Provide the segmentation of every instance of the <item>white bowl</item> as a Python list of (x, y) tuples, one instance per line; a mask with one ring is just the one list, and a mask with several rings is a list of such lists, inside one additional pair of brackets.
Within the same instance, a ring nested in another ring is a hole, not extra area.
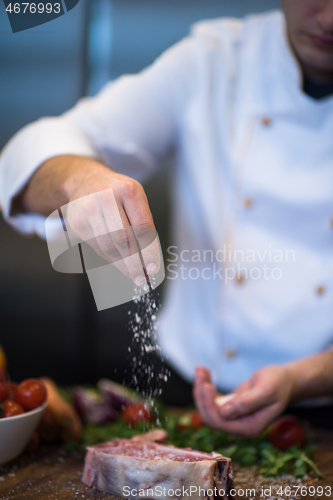
[(35, 409), (20, 415), (0, 419), (0, 465), (15, 458), (21, 454), (27, 445), (33, 433), (37, 427), (40, 421), (47, 404), (47, 400), (43, 405)]

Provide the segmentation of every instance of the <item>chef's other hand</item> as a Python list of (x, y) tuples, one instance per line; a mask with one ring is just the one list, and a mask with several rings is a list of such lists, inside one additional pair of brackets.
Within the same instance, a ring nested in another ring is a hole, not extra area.
[(153, 220), (146, 195), (141, 185), (133, 179), (118, 173), (90, 158), (69, 155), (51, 158), (38, 169), (21, 196), (20, 201), (26, 212), (33, 212), (48, 215), (62, 206), (69, 203), (66, 219), (74, 234), (94, 248), (96, 252), (108, 262), (112, 263), (139, 285), (144, 284), (146, 281), (136, 242), (137, 241), (140, 248), (147, 273), (152, 275), (157, 273), (160, 267), (160, 254)]
[[(291, 399), (293, 389), (291, 376), (287, 366), (269, 366), (259, 370), (247, 381), (238, 388), (223, 404), (223, 400), (212, 383), (210, 371), (203, 367), (197, 367), (196, 371), (194, 389), (194, 397), (198, 408), (204, 421), (209, 425), (224, 431), (246, 437), (256, 437), (279, 415), (283, 412)], [(222, 405), (218, 405), (220, 399)]]

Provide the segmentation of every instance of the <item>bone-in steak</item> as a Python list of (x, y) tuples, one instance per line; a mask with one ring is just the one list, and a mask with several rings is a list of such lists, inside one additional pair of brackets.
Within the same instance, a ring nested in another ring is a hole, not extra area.
[(199, 452), (189, 449), (183, 449), (149, 442), (143, 434), (143, 439), (116, 439), (112, 441), (88, 447), (85, 462), (83, 480), (87, 485), (108, 493), (128, 498), (147, 498), (171, 500), (189, 496), (192, 500), (206, 499), (235, 500), (236, 496), (233, 486), (231, 460), (216, 453), (211, 454)]

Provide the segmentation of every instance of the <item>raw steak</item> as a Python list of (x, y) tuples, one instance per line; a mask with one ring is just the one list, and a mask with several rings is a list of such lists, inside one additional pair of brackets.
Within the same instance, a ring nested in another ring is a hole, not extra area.
[(137, 497), (141, 498), (166, 499), (171, 500), (189, 496), (193, 500), (217, 499), (226, 500), (236, 499), (236, 493), (233, 487), (231, 460), (216, 453), (209, 454), (195, 451), (188, 448), (184, 449), (163, 445), (148, 441), (149, 437), (142, 435), (142, 440), (137, 436), (132, 439), (116, 439), (112, 441), (88, 447), (85, 462), (83, 480), (87, 485), (102, 491), (127, 498), (133, 499)]

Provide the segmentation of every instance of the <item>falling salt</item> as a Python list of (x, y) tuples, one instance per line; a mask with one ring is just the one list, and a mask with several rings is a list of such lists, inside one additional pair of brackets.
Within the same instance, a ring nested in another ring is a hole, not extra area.
[(156, 333), (158, 328), (157, 315), (160, 305), (159, 296), (157, 292), (150, 292), (141, 296), (141, 290), (138, 288), (131, 304), (131, 309), (128, 313), (129, 317), (128, 325), (129, 329), (132, 334), (132, 341), (131, 345), (128, 349), (128, 365), (130, 368), (124, 383), (132, 388), (148, 400), (148, 406), (154, 409), (157, 416), (157, 425), (161, 425), (158, 416), (158, 412), (154, 402), (154, 398), (160, 397), (163, 391), (162, 385), (168, 380), (169, 371), (166, 366), (163, 366), (163, 358), (161, 358), (162, 362), (162, 367), (158, 370), (156, 364), (160, 356), (156, 353), (160, 352), (160, 348), (157, 343), (157, 338)]

